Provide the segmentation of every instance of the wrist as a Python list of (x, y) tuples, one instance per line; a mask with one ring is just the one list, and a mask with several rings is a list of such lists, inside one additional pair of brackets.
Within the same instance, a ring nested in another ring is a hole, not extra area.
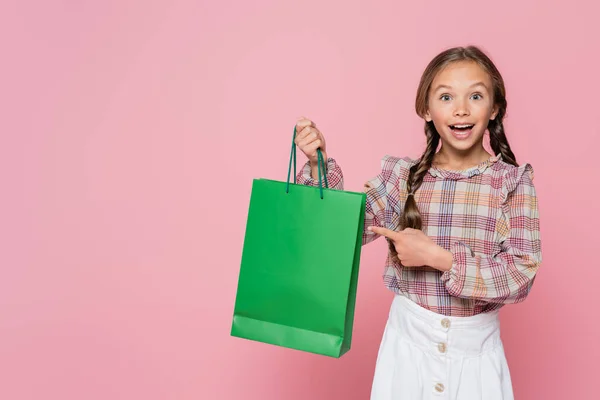
[[(313, 178), (317, 179), (319, 171), (319, 167), (318, 162), (316, 159), (315, 161), (309, 160), (309, 164), (311, 169), (311, 174)], [(324, 160), (324, 174), (326, 175), (328, 171), (326, 154), (324, 153), (323, 152)]]
[(439, 246), (438, 245), (432, 253), (431, 263), (429, 265), (434, 268), (438, 270), (443, 272), (448, 271), (451, 269), (453, 261), (453, 256), (451, 252)]
[[(309, 163), (312, 169), (313, 168), (317, 168), (318, 166), (318, 158), (314, 159), (316, 160), (309, 159)], [(324, 164), (325, 164), (325, 167), (327, 167), (328, 158), (326, 153), (324, 152), (322, 152)]]

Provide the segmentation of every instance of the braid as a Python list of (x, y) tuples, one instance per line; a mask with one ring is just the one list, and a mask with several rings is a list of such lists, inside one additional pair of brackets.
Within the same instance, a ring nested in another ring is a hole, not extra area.
[[(407, 190), (408, 194), (403, 211), (400, 218), (400, 229), (411, 228), (420, 230), (422, 227), (422, 219), (415, 199), (414, 194), (422, 184), (425, 175), (431, 166), (440, 140), (440, 137), (434, 126), (433, 122), (427, 122), (424, 129), (427, 140), (426, 148), (424, 152), (417, 163), (410, 168), (409, 175), (407, 179)], [(393, 261), (400, 263), (396, 251), (392, 242), (388, 241), (389, 250)]]
[(501, 154), (504, 161), (510, 164), (518, 167), (518, 162), (517, 164), (516, 158), (511, 149), (505, 134), (501, 115), (498, 115), (496, 119), (490, 121), (488, 126), (488, 130), (490, 134), (490, 144), (495, 154)]

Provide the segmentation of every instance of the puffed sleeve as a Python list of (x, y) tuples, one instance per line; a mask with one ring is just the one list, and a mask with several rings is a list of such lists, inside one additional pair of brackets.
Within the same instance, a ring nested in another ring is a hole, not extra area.
[(476, 253), (465, 243), (458, 241), (451, 245), (453, 260), (451, 269), (443, 273), (441, 278), (450, 294), (458, 297), (481, 300), (494, 303), (515, 303), (523, 301), (529, 293), (542, 260), (539, 225), (538, 202), (533, 181), (533, 170), (530, 164), (510, 169), (505, 175), (502, 182), (501, 201), (503, 217), (497, 226), (501, 242), (499, 253), (491, 255)]

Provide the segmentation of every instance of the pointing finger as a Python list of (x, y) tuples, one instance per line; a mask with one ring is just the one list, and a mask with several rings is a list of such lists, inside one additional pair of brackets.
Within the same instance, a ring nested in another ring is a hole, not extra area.
[(394, 231), (381, 227), (371, 226), (367, 228), (369, 229), (368, 230), (382, 236), (386, 237), (390, 239), (395, 240), (398, 238), (398, 233)]

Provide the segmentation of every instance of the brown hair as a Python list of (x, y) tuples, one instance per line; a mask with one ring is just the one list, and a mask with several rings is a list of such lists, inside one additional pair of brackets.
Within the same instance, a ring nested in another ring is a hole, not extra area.
[[(417, 93), (415, 105), (416, 111), (419, 116), (424, 118), (428, 110), (429, 93), (433, 80), (440, 71), (451, 63), (462, 61), (470, 61), (475, 62), (487, 72), (492, 80), (494, 105), (498, 107), (498, 113), (494, 120), (490, 120), (488, 126), (490, 137), (490, 144), (495, 154), (501, 154), (504, 161), (517, 167), (518, 165), (504, 132), (503, 119), (506, 113), (507, 103), (504, 82), (500, 73), (494, 64), (486, 54), (475, 46), (451, 48), (437, 55), (428, 65), (421, 78)], [(440, 136), (432, 122), (425, 122), (426, 148), (419, 160), (415, 165), (411, 167), (407, 181), (407, 188), (408, 196), (400, 220), (400, 229), (410, 228), (422, 230), (422, 219), (413, 194), (417, 191), (421, 184), (425, 175), (431, 166), (440, 140)], [(389, 242), (392, 259), (399, 262), (393, 243)]]

